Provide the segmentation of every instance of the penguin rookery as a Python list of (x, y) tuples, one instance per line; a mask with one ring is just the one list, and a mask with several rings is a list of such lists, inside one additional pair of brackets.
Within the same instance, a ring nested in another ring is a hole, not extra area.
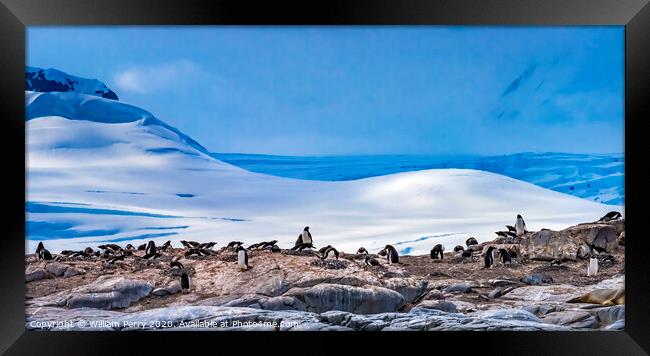
[(615, 26), (579, 28), (477, 27), (232, 27), (71, 28), (27, 27), (24, 118), (26, 151), (25, 238), (25, 327), (30, 330), (313, 330), (318, 331), (353, 330), (550, 330), (625, 330), (625, 196), (623, 28)]

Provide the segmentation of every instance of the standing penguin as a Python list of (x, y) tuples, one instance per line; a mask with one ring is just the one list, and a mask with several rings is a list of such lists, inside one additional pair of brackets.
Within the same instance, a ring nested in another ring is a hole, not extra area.
[(153, 240), (149, 241), (145, 249), (145, 254), (148, 255), (152, 255), (156, 253), (157, 251), (155, 244)]
[(444, 245), (438, 244), (434, 246), (430, 252), (430, 257), (435, 260), (436, 259), (440, 256), (440, 260), (443, 260)]
[(587, 269), (587, 276), (591, 277), (592, 276), (596, 276), (598, 271), (598, 258), (597, 258), (594, 256), (592, 256), (589, 261), (589, 263)]
[(247, 270), (249, 267), (248, 262), (248, 258), (247, 254), (246, 249), (239, 245), (236, 251), (237, 253), (237, 260), (240, 270)]
[(517, 236), (521, 236), (525, 234), (526, 230), (526, 225), (524, 220), (520, 214), (518, 214), (516, 220), (515, 226), (516, 234)]
[(184, 292), (189, 291), (190, 287), (190, 281), (189, 277), (186, 272), (183, 272), (181, 275), (181, 283), (182, 291)]
[(48, 250), (44, 248), (43, 242), (39, 242), (38, 247), (37, 245), (36, 253), (37, 259), (42, 260), (52, 260), (53, 258), (51, 254)]
[(386, 255), (387, 260), (388, 264), (399, 263), (399, 256), (397, 250), (391, 245), (386, 245), (384, 249), (379, 253), (382, 255)]
[(484, 267), (480, 269), (484, 269), (492, 267), (491, 266), (494, 262), (493, 252), (494, 248), (493, 246), (489, 246), (485, 254), (484, 259)]
[(309, 226), (306, 226), (301, 233), (298, 238), (295, 245), (313, 243), (312, 236), (309, 231)]
[(498, 253), (500, 256), (501, 261), (503, 265), (510, 264), (512, 263), (512, 261), (510, 253), (505, 249), (502, 248), (498, 250)]

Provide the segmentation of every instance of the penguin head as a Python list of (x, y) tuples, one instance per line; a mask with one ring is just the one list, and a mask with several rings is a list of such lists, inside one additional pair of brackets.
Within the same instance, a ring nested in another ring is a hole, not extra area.
[(521, 219), (522, 217), (519, 213), (517, 216), (518, 219)]
[(308, 231), (309, 230), (309, 226), (305, 226), (307, 227), (304, 227), (304, 231)]

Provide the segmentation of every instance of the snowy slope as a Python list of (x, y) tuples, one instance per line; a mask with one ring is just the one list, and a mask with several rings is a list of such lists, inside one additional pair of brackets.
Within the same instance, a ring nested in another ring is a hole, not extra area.
[(449, 168), (476, 169), (504, 175), (538, 185), (542, 187), (601, 203), (616, 205), (623, 205), (625, 196), (624, 187), (624, 154), (607, 154), (597, 155), (558, 153), (521, 153), (497, 156), (409, 155), (337, 156), (310, 157), (306, 156), (279, 156), (252, 154), (212, 153), (213, 157), (251, 171), (284, 177), (315, 180), (334, 181), (352, 180), (403, 172), (431, 169)]
[(43, 69), (36, 67), (26, 67), (25, 72), (25, 90), (39, 92), (72, 92), (96, 96), (116, 100), (118, 100), (118, 96), (103, 83), (97, 80), (86, 79), (70, 75), (55, 69)]
[(473, 235), (480, 241), (495, 238), (494, 231), (502, 229), (504, 224), (512, 224), (517, 213), (523, 214), (530, 229), (550, 228), (558, 229), (580, 222), (595, 220), (613, 208), (546, 189), (501, 175), (474, 170), (444, 169), (401, 173), (350, 181), (327, 182), (283, 178), (250, 172), (215, 159), (190, 138), (141, 109), (112, 100), (75, 93), (27, 93), (27, 235), (26, 251), (32, 251), (41, 239), (52, 252), (95, 245), (107, 241), (140, 244), (150, 239), (160, 243), (171, 239), (177, 247), (179, 240), (217, 241), (219, 246), (236, 239), (249, 243), (277, 238), (281, 247), (290, 247), (304, 226), (310, 225), (317, 246), (332, 244), (349, 253), (363, 246), (375, 252), (389, 242), (405, 253), (426, 254), (435, 243), (444, 243), (449, 249)]

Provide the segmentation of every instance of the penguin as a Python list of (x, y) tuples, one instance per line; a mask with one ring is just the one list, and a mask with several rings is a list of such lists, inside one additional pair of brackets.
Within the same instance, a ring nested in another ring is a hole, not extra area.
[(243, 245), (243, 242), (239, 241), (232, 241), (225, 247), (230, 248), (234, 248), (236, 249), (239, 245)]
[(163, 245), (158, 248), (158, 250), (166, 251), (167, 248), (171, 247), (171, 241), (167, 240), (169, 241), (166, 241)]
[(334, 258), (338, 260), (339, 256), (339, 252), (333, 247), (328, 245), (325, 249), (321, 254), (322, 254), (321, 260), (324, 260), (333, 256)]
[(179, 261), (180, 258), (178, 257), (174, 257), (170, 262), (170, 267), (173, 268), (184, 269), (184, 266)]
[(434, 246), (430, 252), (430, 255), (431, 259), (435, 260), (436, 259), (440, 256), (440, 260), (443, 260), (444, 250), (444, 246), (440, 244), (438, 244)]
[(212, 254), (209, 252), (211, 251), (200, 248), (189, 248), (184, 254), (185, 257), (188, 257), (193, 255), (202, 256), (207, 256)]
[(209, 242), (205, 243), (202, 243), (197, 246), (199, 249), (208, 250), (215, 246), (216, 244), (216, 242)]
[(356, 254), (359, 255), (363, 254), (368, 255), (368, 251), (363, 247), (361, 247), (357, 250)]
[(485, 254), (484, 259), (484, 263), (485, 263), (483, 268), (480, 269), (483, 269), (490, 268), (493, 263), (494, 263), (494, 259), (492, 251), (494, 250), (494, 247), (493, 246), (489, 246)]
[(135, 250), (135, 247), (131, 244), (130, 243), (125, 246), (125, 250)]
[(44, 248), (39, 251), (38, 259), (45, 260), (52, 260), (53, 258), (51, 254), (47, 249)]
[(108, 248), (112, 249), (112, 250), (117, 252), (118, 251), (122, 250), (122, 249), (119, 245), (115, 244), (106, 244), (105, 246)]
[(326, 245), (328, 246), (323, 247), (317, 251), (321, 254), (324, 254), (327, 249), (331, 247), (331, 245)]
[(108, 264), (113, 264), (118, 261), (123, 261), (126, 255), (119, 253), (107, 260)]
[(587, 269), (587, 277), (596, 276), (598, 272), (598, 258), (592, 256), (589, 261), (589, 263)]
[(622, 214), (619, 212), (614, 211), (610, 211), (604, 216), (600, 219), (597, 221), (602, 222), (606, 222), (614, 220), (616, 220), (622, 217)]
[(261, 249), (270, 248), (275, 245), (278, 241), (279, 240), (272, 240), (268, 242), (263, 242), (260, 246), (259, 248)]
[(309, 243), (313, 243), (312, 235), (311, 235), (309, 230), (309, 226), (306, 226), (303, 230), (301, 234), (299, 236), (297, 242), (296, 240), (296, 245), (300, 244), (301, 242), (302, 244)]
[(456, 252), (464, 251), (465, 249), (462, 247), (464, 246), (458, 245), (454, 247), (453, 251)]
[(552, 261), (550, 265), (553, 266), (560, 266), (561, 264), (561, 260), (557, 259), (556, 259)]
[(473, 251), (470, 249), (466, 249), (468, 250), (463, 250), (462, 254), (460, 255), (465, 259), (474, 257), (473, 256)]
[(181, 278), (181, 287), (183, 292), (189, 291), (190, 285), (190, 281), (189, 277), (186, 272), (183, 272), (181, 275), (180, 280)]
[(476, 238), (472, 237), (471, 237), (467, 239), (466, 242), (467, 247), (470, 247), (472, 245), (478, 245)]
[(521, 236), (525, 234), (527, 232), (526, 229), (526, 225), (524, 220), (520, 214), (518, 214), (516, 219), (515, 228), (516, 232), (515, 230), (517, 236)]
[(509, 225), (505, 225), (508, 230), (508, 231), (513, 232), (517, 233), (516, 232), (516, 230), (514, 226)]
[(111, 257), (110, 256), (115, 254), (115, 252), (111, 249), (104, 249), (102, 253), (102, 257), (107, 258)]
[(147, 255), (151, 254), (155, 254), (157, 251), (155, 244), (153, 240), (150, 240), (147, 244), (147, 246), (145, 250), (145, 252)]
[(45, 245), (41, 242), (39, 242), (35, 251), (35, 254), (38, 256), (39, 255), (41, 250), (45, 249), (44, 246)]
[(395, 263), (399, 263), (399, 256), (397, 250), (391, 245), (386, 245), (384, 249), (383, 250), (386, 256), (388, 263), (391, 264)]
[(498, 250), (499, 255), (501, 259), (501, 261), (503, 265), (510, 264), (513, 262), (509, 253), (506, 249), (501, 248), (501, 249)]
[(180, 240), (181, 244), (186, 248), (195, 248), (199, 246), (201, 244), (195, 241), (190, 241)]
[(379, 266), (381, 265), (376, 259), (369, 256), (366, 256), (364, 262), (367, 266)]
[(141, 244), (143, 245), (139, 245), (137, 248), (138, 251), (144, 251), (146, 248), (146, 244)]
[(87, 257), (88, 257), (92, 256), (94, 251), (93, 250), (91, 247), (86, 247), (83, 252), (83, 255)]
[(297, 251), (301, 251), (305, 249), (310, 249), (315, 248), (312, 243), (302, 243), (292, 247), (291, 251), (292, 250)]
[(237, 255), (237, 262), (240, 269), (241, 270), (246, 270), (249, 268), (248, 261), (248, 257), (245, 247), (244, 249), (241, 245), (236, 249)]
[(143, 256), (142, 255), (142, 259), (146, 259), (150, 260), (161, 257), (162, 255), (161, 253), (154, 251), (156, 252), (150, 253), (148, 253)]
[(494, 233), (500, 236), (507, 238), (512, 237), (516, 238), (517, 236), (517, 234), (513, 232), (509, 231), (498, 231)]
[(95, 258), (96, 257), (100, 257), (101, 256), (101, 252), (98, 250), (97, 249), (94, 253)]
[(274, 245), (271, 247), (271, 251), (274, 253), (278, 253), (282, 251), (281, 250), (278, 245)]
[[(64, 250), (60, 252), (60, 255), (67, 256), (71, 255), (75, 253), (75, 251), (69, 250)], [(38, 254), (38, 253), (39, 252), (35, 253)]]

